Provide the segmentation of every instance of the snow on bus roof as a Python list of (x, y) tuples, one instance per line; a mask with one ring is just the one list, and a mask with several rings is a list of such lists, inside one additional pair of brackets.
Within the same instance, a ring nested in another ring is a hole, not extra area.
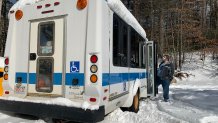
[(31, 5), (40, 1), (43, 1), (41, 0), (20, 0), (18, 1), (11, 7), (10, 12), (11, 10), (20, 9), (27, 5)]
[[(128, 24), (132, 26), (142, 37), (146, 39), (146, 34), (144, 30), (140, 25), (133, 15), (132, 15), (120, 0), (106, 0), (108, 4), (109, 7), (119, 16)], [(13, 10), (23, 8), (24, 6), (33, 4), (44, 0), (20, 0), (14, 4), (10, 10), (10, 11)]]
[(144, 30), (140, 25), (133, 15), (132, 15), (120, 0), (107, 0), (108, 4), (109, 7), (119, 16), (128, 24), (132, 26), (142, 37), (146, 39), (146, 34)]

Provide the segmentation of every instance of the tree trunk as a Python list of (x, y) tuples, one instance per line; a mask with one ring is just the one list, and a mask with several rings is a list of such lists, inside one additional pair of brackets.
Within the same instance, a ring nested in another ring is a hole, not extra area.
[(1, 35), (3, 30), (2, 29), (3, 25), (2, 18), (2, 0), (0, 0), (0, 56), (2, 56), (3, 52), (2, 54), (3, 46), (2, 48), (3, 43), (2, 40), (2, 36)]
[[(215, 7), (216, 13), (216, 28), (218, 31), (218, 1), (215, 1), (215, 5), (216, 9)], [(216, 39), (218, 39), (218, 36), (216, 32), (215, 40)]]
[(154, 28), (154, 16), (153, 11), (154, 13), (153, 4), (153, 0), (151, 0), (151, 40), (155, 40), (152, 38), (154, 38), (153, 34)]
[(206, 0), (203, 0), (203, 4), (202, 17), (202, 21), (203, 21), (202, 25), (202, 29), (205, 30), (206, 28), (206, 14), (207, 8), (207, 4)]
[(0, 0), (0, 17), (2, 17), (2, 0)]
[(165, 52), (164, 51), (164, 25), (163, 14), (163, 10), (161, 7), (160, 12), (160, 16), (159, 20), (160, 18), (159, 22), (160, 30), (160, 34), (159, 38), (160, 44), (161, 53)]
[(182, 5), (181, 12), (180, 18), (181, 16), (180, 21), (180, 25), (181, 23), (180, 28), (180, 34), (179, 47), (179, 68), (181, 72), (182, 66), (182, 57), (181, 59), (182, 53), (182, 47), (183, 33), (183, 28), (182, 30), (183, 26), (182, 28), (183, 22), (183, 18), (182, 14), (183, 10), (183, 0), (180, 2), (182, 2), (181, 5), (182, 3), (181, 7)]

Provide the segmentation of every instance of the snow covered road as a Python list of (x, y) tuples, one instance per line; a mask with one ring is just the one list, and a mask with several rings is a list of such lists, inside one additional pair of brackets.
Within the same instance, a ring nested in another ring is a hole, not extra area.
[(218, 100), (218, 90), (201, 90), (203, 91), (188, 89), (190, 90), (179, 88), (181, 89), (175, 88), (171, 88), (171, 101), (169, 102), (163, 102), (162, 99), (162, 93), (159, 94), (157, 98), (150, 100), (152, 99), (146, 99), (141, 101), (140, 110), (138, 114), (136, 114), (129, 112), (123, 112), (119, 109), (115, 111), (108, 116), (106, 118), (104, 122), (108, 122), (108, 123), (112, 122), (127, 123), (125, 122), (132, 123), (166, 123), (186, 123), (184, 122), (193, 123), (218, 123), (218, 116), (215, 114), (218, 114), (218, 108), (217, 104)]
[(183, 67), (184, 72), (190, 73), (191, 77), (176, 81), (178, 82), (170, 86), (170, 95), (171, 101), (166, 103), (162, 101), (162, 96), (161, 87), (159, 87), (160, 92), (155, 99), (148, 99), (141, 101), (140, 110), (138, 114), (127, 112), (123, 112), (119, 109), (113, 112), (107, 116), (104, 122), (108, 122), (108, 123), (112, 122), (127, 123), (125, 122), (132, 123), (182, 123), (186, 122), (191, 123), (218, 123), (218, 65), (218, 61), (211, 60), (211, 56), (208, 56), (203, 63), (198, 56), (198, 53), (194, 53), (194, 55), (192, 58), (188, 58), (190, 56), (187, 56), (187, 62)]
[[(182, 120), (185, 121), (192, 123), (197, 123), (201, 122), (205, 123), (210, 122), (218, 123), (218, 116), (215, 114), (218, 114), (218, 108), (217, 104), (218, 98), (218, 93), (214, 93), (217, 92), (218, 92), (218, 90), (201, 90), (203, 91), (188, 89), (190, 90), (184, 89), (173, 89), (175, 88), (171, 89), (172, 94), (171, 96), (172, 100), (173, 98), (172, 103), (159, 103), (158, 101), (159, 110), (167, 113), (172, 116)], [(207, 118), (207, 120), (204, 119)], [(213, 115), (213, 119), (212, 117)]]

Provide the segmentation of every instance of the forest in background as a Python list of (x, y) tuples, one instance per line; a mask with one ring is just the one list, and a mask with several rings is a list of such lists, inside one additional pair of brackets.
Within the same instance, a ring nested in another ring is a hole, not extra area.
[[(146, 32), (148, 39), (156, 42), (157, 46), (158, 56), (160, 57), (164, 54), (170, 54), (172, 57), (175, 64), (176, 69), (181, 70), (183, 62), (184, 62), (186, 53), (195, 52), (199, 52), (200, 56), (199, 57), (203, 62), (206, 55), (211, 53), (213, 60), (218, 60), (218, 0), (121, 0), (144, 28)], [(3, 56), (7, 33), (8, 23), (8, 18), (7, 14), (10, 8), (14, 4), (9, 0), (0, 0), (0, 56)]]
[(218, 60), (218, 0), (122, 0), (126, 6), (132, 13), (143, 27), (145, 29), (148, 39), (156, 42), (157, 44), (158, 56), (160, 57), (164, 54), (170, 54), (172, 57), (175, 64), (176, 69), (182, 70), (181, 69), (185, 59), (186, 54), (192, 52), (199, 52), (199, 58), (204, 62), (206, 54), (212, 54), (212, 60)]

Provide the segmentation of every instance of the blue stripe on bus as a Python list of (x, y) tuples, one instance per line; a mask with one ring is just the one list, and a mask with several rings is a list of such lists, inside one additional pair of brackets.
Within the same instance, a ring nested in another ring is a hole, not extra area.
[(103, 79), (102, 86), (106, 86), (110, 84), (108, 83), (112, 84), (116, 84), (125, 82), (135, 80), (137, 78), (141, 79), (146, 78), (147, 78), (147, 74), (145, 73), (110, 73), (112, 74), (107, 73), (103, 73)]
[[(108, 86), (110, 82), (110, 84), (116, 84), (125, 82), (135, 80), (136, 78), (143, 79), (143, 78), (147, 78), (147, 74), (145, 73), (109, 73), (103, 73), (102, 80), (102, 86)], [(72, 85), (73, 78), (74, 79), (78, 79), (78, 86), (84, 86), (84, 73), (66, 73), (66, 85)], [(53, 80), (54, 85), (62, 85), (62, 73), (54, 73), (53, 78), (54, 82)], [(22, 79), (22, 83), (27, 83), (27, 73), (16, 72), (16, 78), (19, 77), (23, 78)], [(29, 84), (36, 84), (36, 73), (29, 73)]]
[(66, 73), (66, 85), (72, 85), (73, 84), (72, 80), (73, 82), (73, 79), (78, 79), (78, 83), (77, 86), (84, 86), (85, 85), (84, 82), (84, 73)]
[[(82, 73), (67, 73), (66, 76), (66, 85), (72, 85), (72, 81), (74, 78), (79, 80), (79, 81), (78, 85), (80, 86), (84, 86), (84, 74)], [(62, 73), (54, 73), (53, 76), (53, 81), (54, 85), (62, 85)], [(16, 73), (16, 78), (19, 77), (23, 78), (22, 79), (22, 83), (27, 83), (27, 73), (23, 73), (20, 72)], [(29, 73), (29, 84), (36, 84), (36, 73)]]
[[(53, 76), (53, 84), (56, 85), (62, 85), (62, 73), (54, 73)], [(37, 82), (36, 77), (36, 73), (29, 73), (29, 84), (36, 84), (36, 80)]]
[(16, 79), (15, 81), (17, 82), (17, 78), (20, 77), (22, 79), (22, 83), (27, 83), (27, 73), (22, 73), (18, 72), (20, 73), (16, 73), (15, 78), (16, 76), (15, 80)]
[[(54, 85), (61, 85), (62, 83), (62, 73), (55, 73), (53, 77), (53, 79), (54, 81), (53, 80)], [(16, 79), (19, 77), (23, 78), (22, 79), (22, 83), (25, 83), (23, 84), (27, 83), (27, 73), (25, 73), (17, 72), (16, 75)], [(36, 84), (36, 73), (29, 73), (29, 84)], [(16, 82), (18, 81), (16, 80), (15, 80)]]
[(35, 84), (36, 82), (36, 73), (29, 73), (29, 84)]
[(54, 73), (54, 76), (53, 81), (55, 85), (62, 85), (62, 73)]

